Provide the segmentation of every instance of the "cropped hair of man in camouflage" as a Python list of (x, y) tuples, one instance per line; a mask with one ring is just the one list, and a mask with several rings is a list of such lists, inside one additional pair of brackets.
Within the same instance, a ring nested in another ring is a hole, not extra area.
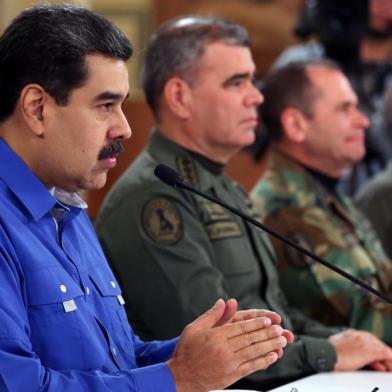
[[(262, 88), (265, 102), (261, 108), (261, 117), (272, 145), (271, 160), (267, 171), (252, 191), (252, 198), (265, 223), (316, 254), (387, 294), (392, 295), (392, 266), (368, 220), (355, 208), (350, 198), (339, 192), (336, 186), (340, 176), (364, 156), (364, 131), (369, 121), (357, 108), (358, 100), (347, 79), (335, 63), (323, 60), (292, 63), (268, 75)], [(392, 341), (392, 307), (335, 273), (277, 240), (272, 239), (277, 256), (280, 281), (290, 304), (302, 310), (305, 314), (329, 325), (340, 324), (372, 332), (391, 345)]]

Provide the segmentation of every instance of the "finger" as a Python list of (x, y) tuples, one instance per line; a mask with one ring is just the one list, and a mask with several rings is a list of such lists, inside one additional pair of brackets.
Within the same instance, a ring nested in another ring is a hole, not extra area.
[(275, 352), (271, 352), (262, 357), (252, 359), (243, 363), (239, 366), (238, 370), (242, 378), (256, 371), (266, 369), (271, 365), (278, 360), (278, 356)]
[(259, 309), (251, 309), (249, 310), (243, 310), (239, 311), (236, 313), (231, 321), (236, 322), (263, 317), (267, 317), (271, 319), (272, 324), (280, 324), (281, 322), (281, 318), (279, 314), (275, 312), (269, 310)]
[(199, 330), (213, 327), (222, 317), (225, 311), (226, 306), (223, 299), (219, 299), (214, 305), (213, 307), (206, 312), (200, 316), (190, 324), (188, 325), (188, 329), (190, 328), (194, 330)]
[(230, 339), (247, 333), (263, 329), (271, 325), (271, 320), (266, 317), (262, 317), (254, 319), (242, 321), (240, 322), (227, 324), (221, 327), (225, 329), (226, 338)]
[(234, 352), (238, 351), (253, 344), (261, 342), (275, 338), (281, 336), (283, 331), (281, 327), (277, 325), (274, 325), (269, 327), (237, 336), (233, 338), (229, 339), (229, 343), (232, 348)]
[(281, 358), (282, 357), (284, 352), (283, 349), (284, 348), (280, 348), (276, 350), (273, 351), (278, 355), (278, 358)]
[(383, 361), (375, 361), (369, 365), (372, 369), (377, 371), (384, 372), (387, 370), (385, 365), (381, 362)]
[(250, 345), (236, 352), (235, 354), (238, 355), (242, 362), (250, 361), (252, 359), (258, 358), (264, 356), (270, 352), (275, 352), (280, 349), (287, 345), (286, 339), (282, 336), (275, 338), (261, 342)]
[(283, 335), (286, 339), (288, 343), (292, 343), (293, 342), (295, 337), (293, 333), (291, 331), (284, 329), (282, 335), (283, 333)]
[(225, 324), (231, 321), (235, 315), (237, 311), (238, 304), (236, 300), (234, 299), (230, 299), (226, 302), (225, 306), (225, 310), (221, 318), (215, 325), (216, 326), (224, 325)]
[(386, 370), (390, 372), (391, 370), (392, 372), (392, 360), (385, 360), (384, 363), (385, 367), (386, 365)]

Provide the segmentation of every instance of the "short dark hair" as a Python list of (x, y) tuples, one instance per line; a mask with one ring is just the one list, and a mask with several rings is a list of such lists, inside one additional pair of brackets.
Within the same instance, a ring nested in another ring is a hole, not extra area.
[(264, 103), (260, 106), (259, 111), (264, 132), (267, 132), (268, 138), (272, 142), (281, 140), (284, 133), (281, 122), (281, 113), (288, 107), (298, 108), (306, 117), (311, 118), (313, 111), (313, 101), (321, 94), (318, 90), (312, 83), (308, 76), (307, 71), (311, 66), (318, 66), (340, 71), (341, 69), (338, 64), (330, 60), (324, 59), (318, 60), (309, 60), (292, 62), (280, 68), (274, 69), (268, 74), (262, 83), (260, 90), (264, 97)]
[(203, 54), (207, 45), (214, 42), (222, 42), (229, 45), (236, 45), (249, 47), (250, 43), (248, 34), (245, 28), (230, 20), (221, 17), (203, 16), (190, 16), (176, 18), (165, 23), (152, 35), (146, 49), (142, 82), (146, 99), (157, 119), (159, 115), (159, 101), (166, 83), (172, 76), (178, 76), (191, 83), (192, 71), (194, 71), (198, 61)]
[(123, 32), (110, 21), (86, 9), (66, 4), (40, 4), (25, 10), (15, 18), (0, 37), (0, 122), (4, 121), (13, 113), (18, 99), (22, 90), (27, 84), (36, 83), (42, 86), (55, 100), (60, 105), (67, 105), (70, 91), (84, 84), (88, 76), (88, 71), (85, 60), (87, 54), (98, 54), (127, 61), (132, 54), (132, 45)]

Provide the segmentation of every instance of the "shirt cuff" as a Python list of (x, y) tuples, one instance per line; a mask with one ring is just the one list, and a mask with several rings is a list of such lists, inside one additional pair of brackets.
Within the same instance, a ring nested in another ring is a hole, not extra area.
[(138, 368), (132, 370), (132, 375), (137, 385), (139, 392), (176, 392), (176, 387), (171, 373), (167, 365), (162, 363), (163, 364), (159, 364)]
[(333, 346), (325, 339), (323, 339), (306, 336), (302, 338), (306, 354), (306, 359), (308, 362), (310, 367), (316, 372), (324, 372), (333, 370), (337, 359), (336, 352)]

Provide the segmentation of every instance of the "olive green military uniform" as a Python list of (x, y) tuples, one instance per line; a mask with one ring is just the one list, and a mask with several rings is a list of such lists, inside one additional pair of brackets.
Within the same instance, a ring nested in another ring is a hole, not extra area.
[(355, 201), (358, 206), (370, 220), (381, 242), (384, 249), (390, 258), (392, 257), (392, 173), (392, 161), (390, 161), (385, 169), (366, 182), (355, 196)]
[(154, 131), (147, 147), (125, 173), (111, 191), (96, 221), (96, 227), (107, 255), (122, 284), (126, 299), (129, 320), (140, 337), (147, 339), (161, 339), (176, 336), (190, 322), (211, 307), (218, 298), (237, 298), (241, 309), (258, 308), (273, 309), (282, 316), (284, 326), (296, 333), (297, 341), (286, 349), (284, 357), (267, 370), (250, 376), (264, 387), (281, 383), (290, 379), (333, 369), (336, 358), (335, 351), (325, 338), (335, 331), (307, 319), (296, 311), (289, 309), (278, 285), (273, 252), (269, 241), (264, 234), (217, 205), (191, 193), (168, 186), (154, 177), (153, 170), (158, 163), (163, 163), (178, 170), (184, 179), (205, 192), (223, 199), (246, 213), (252, 214), (247, 196), (239, 186), (222, 173), (214, 174), (208, 170), (188, 152)]
[[(264, 223), (292, 240), (314, 252), (321, 257), (385, 293), (391, 296), (392, 290), (392, 266), (385, 254), (369, 222), (353, 205), (350, 199), (337, 191), (332, 191), (306, 169), (289, 158), (276, 152), (272, 153), (270, 166), (264, 176), (251, 193), (256, 209), (262, 216)], [(279, 276), (282, 287), (291, 305), (302, 310), (305, 314), (329, 325), (341, 324), (352, 327), (371, 331), (388, 343), (392, 345), (392, 306), (386, 303), (327, 268), (278, 241), (273, 238), (273, 244), (277, 255)]]

